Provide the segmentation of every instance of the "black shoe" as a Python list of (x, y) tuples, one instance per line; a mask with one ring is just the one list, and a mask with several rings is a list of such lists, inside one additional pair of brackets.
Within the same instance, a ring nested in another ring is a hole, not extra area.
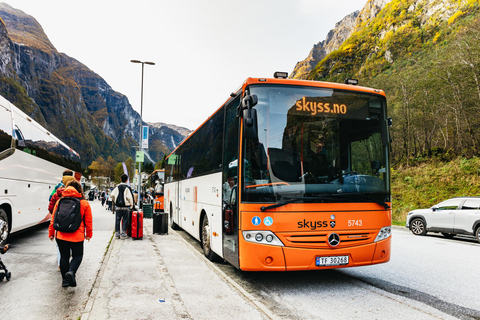
[(67, 279), (63, 279), (62, 283), (62, 287), (68, 287), (69, 285), (68, 280)]
[(72, 287), (76, 287), (76, 284), (75, 275), (73, 271), (70, 271), (65, 274), (65, 278), (67, 281), (69, 286)]

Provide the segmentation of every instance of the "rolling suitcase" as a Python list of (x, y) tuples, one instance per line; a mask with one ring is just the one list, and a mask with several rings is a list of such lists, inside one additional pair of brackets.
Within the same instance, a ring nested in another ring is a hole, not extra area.
[(131, 233), (132, 239), (143, 239), (143, 212), (141, 211), (134, 211), (132, 212), (131, 221)]

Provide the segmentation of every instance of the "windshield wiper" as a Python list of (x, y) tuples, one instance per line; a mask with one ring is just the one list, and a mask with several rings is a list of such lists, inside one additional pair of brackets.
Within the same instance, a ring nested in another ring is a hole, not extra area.
[(290, 199), (268, 206), (267, 207), (263, 206), (260, 208), (263, 213), (267, 210), (277, 208), (295, 202), (309, 200), (307, 201), (322, 200), (331, 200), (338, 195), (330, 195), (330, 196), (310, 197), (305, 197)]
[(351, 196), (358, 199), (368, 200), (373, 202), (382, 206), (386, 209), (389, 209), (390, 207), (386, 202), (376, 199), (363, 193), (344, 193), (343, 196)]
[(386, 203), (365, 194), (343, 193), (345, 194), (332, 194), (327, 196), (311, 197), (305, 197), (290, 199), (268, 206), (263, 206), (260, 208), (262, 212), (272, 209), (287, 205), (288, 204), (301, 201), (327, 200), (331, 200), (340, 197), (353, 196), (354, 198), (372, 201), (373, 202), (382, 206), (386, 209), (388, 209), (391, 207)]

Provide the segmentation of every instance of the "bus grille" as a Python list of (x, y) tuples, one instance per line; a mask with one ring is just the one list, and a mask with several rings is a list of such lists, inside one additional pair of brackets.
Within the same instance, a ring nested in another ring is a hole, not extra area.
[(316, 248), (330, 248), (327, 241), (328, 235), (331, 233), (337, 233), (340, 237), (340, 244), (335, 248), (341, 248), (353, 246), (356, 246), (373, 242), (375, 236), (378, 231), (369, 231), (361, 230), (363, 231), (354, 232), (348, 231), (342, 232), (338, 231), (334, 232), (332, 231), (328, 232), (315, 232), (293, 233), (277, 233), (277, 235), (286, 247)]

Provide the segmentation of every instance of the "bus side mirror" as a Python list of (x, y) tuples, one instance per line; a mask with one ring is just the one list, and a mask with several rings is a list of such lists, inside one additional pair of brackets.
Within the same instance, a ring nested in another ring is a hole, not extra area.
[(242, 111), (243, 109), (244, 132), (246, 139), (254, 139), (252, 140), (258, 139), (258, 137), (257, 110), (252, 108), (258, 103), (258, 97), (255, 95), (247, 95), (242, 99), (241, 106)]
[(246, 139), (256, 140), (258, 139), (258, 135), (257, 112), (255, 109), (251, 109), (250, 112), (250, 116), (249, 118), (245, 117), (248, 110), (244, 110), (244, 132)]

